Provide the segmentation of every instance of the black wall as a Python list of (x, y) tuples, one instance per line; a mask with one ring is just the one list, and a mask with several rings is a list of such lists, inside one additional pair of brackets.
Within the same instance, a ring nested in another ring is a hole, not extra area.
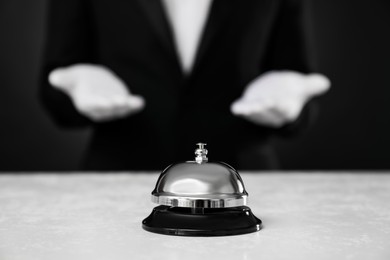
[[(333, 83), (332, 90), (320, 100), (321, 107), (317, 123), (306, 132), (292, 139), (278, 139), (278, 148), (284, 168), (289, 169), (390, 169), (390, 33), (390, 5), (388, 0), (315, 0), (311, 1), (314, 40), (320, 71), (330, 77)], [(71, 170), (76, 169), (78, 161), (88, 141), (89, 130), (75, 131), (57, 129), (40, 107), (37, 97), (39, 67), (43, 40), (46, 0), (0, 0), (0, 171), (17, 170)]]

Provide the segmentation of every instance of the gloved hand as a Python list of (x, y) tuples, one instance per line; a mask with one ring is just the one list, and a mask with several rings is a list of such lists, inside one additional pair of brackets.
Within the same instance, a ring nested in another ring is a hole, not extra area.
[(67, 94), (71, 99), (75, 107), (79, 113), (96, 122), (108, 121), (114, 119), (121, 118), (139, 111), (144, 107), (144, 99), (140, 96), (132, 95), (123, 81), (110, 70), (104, 66), (85, 64), (78, 64), (67, 67), (55, 69), (49, 74), (49, 81), (51, 85)]
[(233, 102), (231, 106), (231, 112), (235, 115), (240, 116), (255, 123), (262, 125), (276, 128), (295, 121), (299, 116), (304, 106), (309, 100), (315, 96), (320, 95), (328, 91), (330, 87), (330, 80), (326, 77), (320, 74), (310, 74), (306, 75), (292, 71), (271, 71), (259, 76), (250, 83), (240, 98)]

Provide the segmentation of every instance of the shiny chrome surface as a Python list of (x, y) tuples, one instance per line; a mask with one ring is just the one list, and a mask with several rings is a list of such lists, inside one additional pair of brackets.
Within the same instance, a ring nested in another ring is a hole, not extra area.
[(152, 201), (159, 204), (171, 206), (188, 207), (218, 208), (242, 206), (246, 205), (248, 193), (245, 190), (243, 182), (236, 170), (227, 164), (220, 162), (205, 162), (199, 163), (196, 161), (188, 161), (182, 163), (174, 164), (168, 167), (163, 171), (158, 180), (155, 188), (152, 193)]

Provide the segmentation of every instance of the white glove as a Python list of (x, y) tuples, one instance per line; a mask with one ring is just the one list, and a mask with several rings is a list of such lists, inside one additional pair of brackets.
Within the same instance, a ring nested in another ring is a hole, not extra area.
[(315, 96), (320, 95), (328, 91), (330, 87), (330, 80), (322, 74), (310, 74), (306, 75), (292, 71), (271, 71), (259, 76), (250, 83), (240, 98), (233, 102), (231, 106), (231, 112), (235, 115), (240, 116), (248, 120), (258, 124), (276, 128), (295, 121), (299, 116), (304, 106), (309, 100)]
[(85, 64), (77, 64), (64, 68), (59, 68), (52, 71), (49, 76), (49, 81), (51, 85), (67, 94), (71, 99), (78, 112), (92, 120), (98, 122), (107, 121), (123, 117), (140, 111), (144, 106), (144, 99), (140, 96), (132, 95), (127, 88), (124, 82), (110, 70), (104, 66)]

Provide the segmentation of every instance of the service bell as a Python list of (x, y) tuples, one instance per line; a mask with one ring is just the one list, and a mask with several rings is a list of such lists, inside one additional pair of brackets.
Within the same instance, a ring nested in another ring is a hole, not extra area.
[(195, 151), (196, 156), (194, 161), (189, 161), (173, 164), (169, 166), (162, 172), (157, 181), (155, 188), (152, 192), (152, 202), (159, 204), (160, 206), (155, 207), (152, 212), (142, 223), (145, 230), (157, 233), (171, 235), (194, 236), (215, 236), (243, 234), (253, 232), (260, 230), (262, 226), (262, 222), (251, 212), (250, 208), (246, 206), (248, 194), (245, 189), (244, 184), (238, 172), (232, 167), (226, 163), (214, 161), (209, 161), (207, 157), (208, 152), (203, 143), (197, 143), (198, 147)]

